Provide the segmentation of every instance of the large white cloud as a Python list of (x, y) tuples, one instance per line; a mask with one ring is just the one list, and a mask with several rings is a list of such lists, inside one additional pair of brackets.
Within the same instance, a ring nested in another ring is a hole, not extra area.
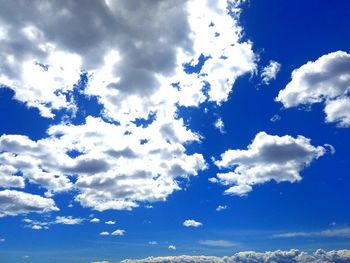
[(325, 154), (326, 150), (323, 146), (311, 146), (310, 139), (300, 136), (294, 138), (290, 136), (276, 136), (270, 135), (264, 132), (259, 132), (246, 150), (227, 150), (221, 155), (221, 159), (214, 162), (220, 168), (228, 168), (233, 170), (231, 171), (217, 174), (217, 178), (212, 178), (211, 181), (218, 182), (231, 187), (225, 191), (226, 194), (239, 195), (244, 195), (251, 191), (253, 186), (257, 184), (262, 184), (273, 180), (277, 182), (296, 182), (301, 180), (300, 172), (304, 167), (309, 165), (313, 160), (318, 158)]
[(54, 211), (59, 211), (53, 200), (49, 198), (45, 198), (38, 195), (31, 194), (19, 191), (11, 190), (2, 190), (0, 193), (0, 217), (10, 216), (14, 216), (22, 214), (26, 214), (34, 212), (35, 213), (44, 213)]
[[(16, 171), (20, 171), (29, 181), (47, 189), (48, 194), (70, 190), (74, 188), (79, 189), (76, 198), (83, 206), (90, 207), (101, 211), (108, 209), (129, 209), (138, 206), (137, 202), (149, 202), (166, 200), (167, 196), (176, 190), (180, 189), (176, 179), (191, 177), (207, 167), (202, 155), (198, 154), (187, 155), (184, 143), (199, 140), (198, 136), (186, 128), (181, 119), (166, 121), (159, 118), (146, 127), (129, 124), (126, 132), (126, 127), (108, 123), (99, 118), (88, 117), (85, 124), (79, 125), (61, 124), (50, 127), (47, 138), (32, 142), (27, 136), (11, 135), (4, 135), (0, 137), (0, 157), (1, 163)], [(72, 176), (76, 178), (75, 183), (71, 181)]]
[(349, 100), (350, 84), (350, 54), (343, 51), (336, 51), (322, 56), (313, 62), (311, 61), (292, 72), (292, 79), (283, 90), (280, 91), (276, 100), (283, 103), (285, 108), (295, 107), (301, 105), (309, 105), (322, 102), (325, 104), (326, 122), (336, 122), (339, 127), (350, 127), (350, 104)]
[(250, 251), (237, 253), (232, 256), (221, 257), (207, 256), (179, 256), (157, 257), (150, 257), (145, 259), (135, 260), (130, 259), (122, 261), (122, 263), (277, 263), (275, 262), (294, 263), (344, 263), (349, 262), (350, 258), (350, 250), (339, 250), (325, 251), (320, 249), (313, 252), (300, 251), (296, 249), (292, 249), (288, 251), (284, 251), (280, 250), (264, 252), (258, 252)]
[[(242, 40), (243, 30), (238, 23), (241, 1), (212, 1), (190, 0), (170, 1), (137, 0), (73, 1), (66, 0), (46, 2), (35, 0), (29, 6), (19, 0), (9, 2), (0, 0), (0, 83), (14, 90), (16, 99), (38, 109), (43, 117), (54, 117), (56, 109), (79, 110), (74, 100), (73, 91), (82, 87), (74, 84), (78, 82), (82, 73), (86, 73), (88, 80), (85, 88), (78, 91), (83, 95), (96, 97), (103, 109), (103, 117), (87, 117), (84, 124), (74, 125), (65, 122), (49, 127), (46, 137), (36, 141), (22, 135), (2, 135), (0, 139), (0, 162), (7, 175), (0, 174), (0, 183), (4, 187), (25, 187), (25, 181), (36, 184), (47, 190), (46, 195), (77, 189), (76, 199), (84, 206), (102, 211), (108, 209), (131, 209), (138, 206), (140, 202), (151, 202), (165, 200), (173, 192), (180, 189), (178, 178), (188, 178), (207, 167), (202, 154), (186, 154), (186, 144), (200, 140), (200, 136), (188, 129), (182, 119), (178, 117), (177, 106), (197, 106), (207, 100), (220, 104), (227, 100), (236, 79), (240, 76), (255, 71), (256, 65), (251, 42)], [(206, 58), (202, 67), (190, 73), (187, 69), (201, 61), (201, 56)], [(155, 117), (146, 125), (136, 125), (137, 120)]]
[[(0, 62), (0, 82), (15, 91), (15, 98), (39, 109), (43, 117), (54, 117), (52, 110), (66, 108), (75, 109), (70, 95), (82, 72), (88, 72), (89, 80), (85, 94), (97, 96), (108, 116), (114, 118), (133, 118), (146, 115), (163, 103), (153, 96), (165, 89), (174, 92), (173, 97), (182, 105), (195, 106), (207, 99), (219, 103), (226, 101), (236, 79), (243, 74), (255, 71), (255, 56), (252, 50), (252, 42), (242, 41), (242, 29), (238, 23), (240, 1), (220, 1), (216, 3), (212, 1), (188, 0), (173, 1), (169, 0), (161, 1), (146, 0), (140, 1), (110, 0), (91, 2), (80, 0), (73, 3), (69, 0), (45, 2), (34, 0), (29, 7), (21, 1), (1, 1), (0, 20)], [(196, 63), (202, 54), (208, 58), (198, 74), (186, 74), (183, 69), (183, 63)], [(176, 92), (171, 86), (172, 82), (179, 82), (180, 89)], [(208, 96), (202, 90), (206, 82), (210, 85)]]

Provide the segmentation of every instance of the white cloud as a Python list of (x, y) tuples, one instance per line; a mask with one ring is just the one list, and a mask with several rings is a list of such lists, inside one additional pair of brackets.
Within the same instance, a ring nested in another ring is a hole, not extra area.
[(106, 221), (105, 224), (112, 225), (113, 225), (117, 222), (113, 221), (109, 220), (110, 221)]
[(159, 243), (156, 241), (149, 241), (148, 244), (151, 245), (157, 245)]
[(57, 224), (73, 225), (77, 225), (82, 223), (85, 220), (81, 218), (75, 218), (71, 216), (57, 216), (55, 222)]
[(272, 80), (276, 79), (277, 75), (279, 72), (281, 68), (281, 64), (275, 61), (273, 61), (271, 60), (267, 66), (263, 68), (260, 74), (262, 81), (263, 84), (268, 85), (270, 84), (271, 80)]
[(350, 238), (350, 230), (349, 226), (344, 228), (333, 228), (320, 231), (308, 232), (290, 232), (278, 234), (273, 235), (274, 238), (284, 238), (303, 237), (337, 237)]
[(215, 121), (214, 126), (217, 130), (218, 129), (221, 133), (225, 133), (225, 126), (223, 120), (220, 118), (219, 118)]
[(104, 236), (106, 236), (110, 235), (110, 233), (106, 231), (102, 232), (98, 235)]
[(197, 242), (201, 245), (216, 247), (220, 247), (227, 248), (236, 246), (236, 244), (230, 241), (224, 240), (201, 240)]
[(12, 190), (2, 190), (0, 193), (0, 204), (1, 202), (0, 211), (0, 217), (10, 216), (14, 216), (22, 214), (35, 213), (45, 213), (53, 211), (59, 211), (59, 208), (55, 204), (54, 200), (36, 195), (18, 191)]
[(100, 221), (100, 219), (96, 218), (94, 218), (89, 221), (92, 223), (99, 223)]
[(202, 223), (191, 219), (187, 219), (189, 220), (185, 220), (183, 223), (183, 226), (188, 227), (195, 227), (195, 228), (199, 227), (203, 225)]
[(93, 261), (90, 263), (109, 263), (109, 261), (108, 261), (102, 260), (104, 261)]
[(227, 210), (228, 208), (228, 206), (224, 205), (220, 205), (216, 208), (216, 212), (217, 210), (218, 212), (223, 210)]
[(151, 257), (143, 259), (137, 260), (128, 259), (121, 262), (122, 263), (194, 263), (192, 262), (201, 263), (273, 263), (277, 262), (292, 263), (335, 263), (333, 262), (342, 263), (347, 263), (350, 259), (350, 250), (338, 250), (326, 251), (319, 249), (314, 252), (302, 251), (296, 249), (292, 249), (288, 251), (279, 250), (264, 252), (258, 252), (250, 251), (237, 253), (232, 256), (217, 257), (209, 256), (185, 256)]
[(0, 242), (5, 242), (6, 240), (4, 238), (0, 238)]
[(280, 120), (281, 120), (281, 116), (277, 114), (276, 114), (272, 116), (270, 120), (272, 122), (276, 122)]
[(229, 194), (242, 196), (253, 190), (252, 186), (265, 183), (273, 180), (277, 182), (289, 182), (293, 183), (302, 180), (300, 173), (302, 169), (310, 164), (313, 160), (318, 158), (326, 153), (326, 149), (321, 146), (312, 146), (309, 139), (302, 136), (294, 138), (288, 135), (284, 136), (273, 136), (263, 132), (259, 132), (255, 137), (253, 141), (247, 148), (247, 150), (228, 150), (221, 154), (221, 160), (215, 161), (215, 164), (220, 168), (232, 168), (232, 171), (224, 173), (219, 173), (213, 182), (218, 182), (226, 186), (231, 186), (224, 193)]
[(339, 127), (350, 127), (349, 102), (349, 97), (350, 87), (349, 83), (350, 79), (350, 54), (342, 51), (338, 51), (321, 56), (314, 62), (310, 61), (292, 72), (292, 79), (283, 90), (280, 91), (276, 100), (277, 101), (282, 102), (285, 108), (295, 107), (301, 105), (310, 105), (316, 103), (325, 103), (326, 122), (333, 122), (337, 123)]
[(123, 236), (125, 234), (125, 230), (118, 229), (116, 230), (115, 231), (111, 233), (111, 235), (118, 236)]
[(168, 248), (170, 250), (176, 250), (177, 249), (176, 246), (173, 245), (169, 245)]

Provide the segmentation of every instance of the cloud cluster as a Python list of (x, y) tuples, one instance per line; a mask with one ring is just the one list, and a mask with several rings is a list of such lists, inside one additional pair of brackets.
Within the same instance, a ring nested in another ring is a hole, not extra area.
[(350, 88), (350, 54), (343, 51), (338, 51), (321, 56), (315, 61), (311, 61), (307, 63), (299, 68), (294, 70), (292, 74), (292, 79), (283, 90), (280, 91), (276, 100), (282, 103), (286, 109), (287, 108), (295, 107), (301, 105), (311, 105), (315, 103), (324, 103), (325, 107), (324, 109), (326, 116), (326, 122), (334, 122), (340, 127), (350, 127), (350, 100), (349, 96)]
[(135, 260), (128, 259), (121, 262), (123, 263), (273, 263), (277, 262), (292, 263), (339, 263), (343, 262), (344, 263), (349, 262), (350, 258), (350, 250), (339, 250), (325, 251), (320, 249), (312, 253), (310, 252), (306, 252), (295, 249), (292, 249), (288, 251), (283, 251), (279, 250), (266, 252), (258, 252), (250, 251), (237, 253), (232, 256), (221, 257), (205, 256), (179, 256), (157, 257), (150, 257), (145, 259)]
[(232, 171), (217, 174), (217, 178), (211, 178), (210, 181), (217, 182), (231, 187), (224, 192), (227, 194), (243, 196), (252, 190), (254, 185), (258, 184), (262, 184), (273, 180), (277, 182), (296, 182), (302, 179), (300, 173), (302, 169), (310, 164), (313, 160), (318, 158), (325, 154), (326, 150), (323, 146), (311, 146), (310, 139), (300, 136), (294, 138), (290, 136), (276, 136), (270, 135), (264, 132), (259, 132), (246, 150), (228, 150), (221, 154), (221, 159), (214, 162), (220, 169), (232, 169)]
[(2, 190), (0, 193), (0, 217), (22, 215), (20, 214), (37, 213), (45, 213), (53, 211), (59, 211), (53, 199), (47, 198), (41, 197), (41, 196), (13, 190)]
[[(129, 1), (109, 0), (90, 2), (79, 0), (73, 3), (67, 0), (45, 2), (34, 0), (29, 7), (21, 1), (1, 1), (0, 20), (0, 84), (15, 91), (14, 98), (31, 107), (37, 108), (43, 117), (53, 118), (57, 110), (78, 110), (73, 93), (77, 90), (82, 96), (95, 97), (103, 108), (102, 117), (87, 117), (84, 123), (75, 125), (65, 122), (50, 127), (45, 138), (35, 141), (23, 135), (1, 135), (0, 140), (0, 187), (24, 188), (27, 181), (48, 190), (45, 195), (50, 196), (56, 193), (77, 190), (76, 200), (83, 206), (101, 211), (109, 209), (131, 209), (143, 202), (164, 201), (172, 192), (181, 189), (177, 178), (187, 178), (206, 168), (206, 162), (201, 154), (186, 154), (186, 144), (200, 141), (200, 136), (188, 129), (177, 113), (177, 106), (197, 106), (205, 101), (210, 101), (220, 104), (227, 100), (237, 77), (256, 70), (255, 59), (251, 42), (242, 40), (243, 31), (238, 22), (241, 1), (224, 1), (220, 2), (193, 0), (170, 1), (136, 0)], [(74, 85), (81, 81), (82, 72), (87, 78), (86, 85)]]
[(195, 228), (199, 227), (203, 225), (202, 223), (191, 219), (187, 219), (189, 220), (185, 220), (183, 223), (183, 226), (188, 227), (195, 227)]
[(267, 66), (263, 68), (260, 74), (262, 83), (266, 85), (269, 85), (271, 81), (272, 80), (276, 79), (277, 75), (279, 72), (281, 68), (281, 64), (276, 61), (272, 61), (272, 59)]

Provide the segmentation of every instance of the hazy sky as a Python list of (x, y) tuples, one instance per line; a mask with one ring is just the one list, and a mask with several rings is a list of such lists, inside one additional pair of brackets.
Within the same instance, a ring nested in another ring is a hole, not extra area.
[(154, 257), (137, 262), (248, 262), (249, 258), (255, 262), (350, 262), (349, 158), (350, 136), (350, 2), (346, 0), (331, 1), (321, 0), (263, 0), (51, 0), (14, 1), (0, 0), (0, 261), (8, 263), (27, 262), (43, 263), (118, 262), (125, 259)]

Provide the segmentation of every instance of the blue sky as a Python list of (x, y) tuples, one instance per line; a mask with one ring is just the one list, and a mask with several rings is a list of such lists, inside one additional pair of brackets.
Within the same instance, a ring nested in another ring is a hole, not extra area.
[[(269, 251), (298, 249), (318, 258), (313, 252), (318, 249), (343, 251), (343, 262), (350, 262), (350, 244), (349, 179), (350, 75), (349, 29), (350, 4), (347, 0), (330, 1), (206, 1), (192, 0), (155, 2), (151, 1), (75, 1), (52, 1), (46, 4), (38, 0), (28, 7), (18, 1), (1, 1), (0, 26), (0, 262), (117, 262), (129, 258), (138, 258), (188, 255), (229, 256), (242, 251)], [(322, 260), (334, 263), (328, 254)]]

